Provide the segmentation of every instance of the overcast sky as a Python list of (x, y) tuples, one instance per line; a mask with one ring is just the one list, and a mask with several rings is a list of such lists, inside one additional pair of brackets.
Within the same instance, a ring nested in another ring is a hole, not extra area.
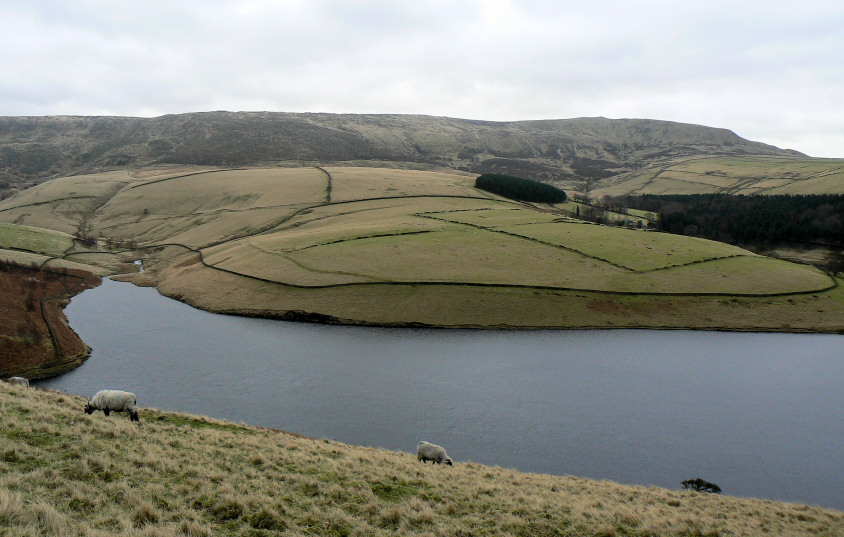
[(823, 157), (844, 157), (844, 0), (696, 0), (484, 1), (196, 0), (96, 1), (2, 0), (0, 8), (0, 115), (111, 115), (146, 116), (212, 110), (420, 114), (503, 121), (594, 116), (662, 119), (728, 128), (743, 137)]

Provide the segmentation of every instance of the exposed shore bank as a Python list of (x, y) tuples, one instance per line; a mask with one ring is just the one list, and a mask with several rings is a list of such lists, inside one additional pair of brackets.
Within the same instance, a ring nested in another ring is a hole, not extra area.
[(58, 375), (81, 365), (90, 354), (91, 350), (69, 325), (63, 311), (73, 296), (100, 284), (100, 278), (89, 272), (77, 270), (48, 270), (3, 263), (0, 279), (4, 292), (0, 294), (0, 309), (4, 321), (0, 329), (0, 378), (22, 376), (31, 380), (46, 378)]

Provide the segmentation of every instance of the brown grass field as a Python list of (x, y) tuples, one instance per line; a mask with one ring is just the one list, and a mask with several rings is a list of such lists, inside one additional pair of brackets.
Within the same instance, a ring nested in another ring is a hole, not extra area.
[(590, 191), (591, 196), (598, 197), (606, 195), (615, 196), (630, 194), (688, 194), (723, 193), (748, 195), (757, 194), (844, 194), (844, 159), (817, 159), (793, 157), (748, 156), (744, 157), (714, 157), (683, 160), (671, 165), (644, 169), (604, 181)]
[(84, 398), (55, 392), (0, 384), (0, 534), (10, 536), (269, 536), (273, 535), (386, 536), (588, 536), (592, 537), (731, 536), (844, 536), (844, 512), (803, 505), (581, 479), (576, 477), (529, 474), (459, 460), (451, 467), (420, 463), (408, 449), (408, 453), (354, 446), (190, 415), (140, 408), (141, 423), (130, 422), (126, 415), (83, 414)]

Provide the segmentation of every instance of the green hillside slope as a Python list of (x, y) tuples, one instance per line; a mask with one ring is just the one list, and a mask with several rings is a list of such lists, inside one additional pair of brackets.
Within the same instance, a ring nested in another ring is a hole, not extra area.
[(134, 279), (201, 308), (229, 313), (362, 324), (502, 327), (642, 327), (753, 330), (844, 331), (844, 299), (837, 279), (815, 268), (764, 257), (736, 247), (702, 239), (590, 224), (564, 215), (552, 205), (517, 203), (474, 188), (471, 174), (356, 167), (317, 167), (202, 171), (118, 172), (55, 179), (0, 203), (0, 221), (73, 233), (97, 244), (95, 252), (72, 252), (63, 259), (109, 267), (123, 248), (148, 256), (148, 271)]

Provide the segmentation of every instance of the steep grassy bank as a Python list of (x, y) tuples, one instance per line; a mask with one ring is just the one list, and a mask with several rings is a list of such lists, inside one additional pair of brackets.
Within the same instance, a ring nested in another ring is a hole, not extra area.
[(60, 393), (0, 384), (0, 533), (7, 535), (405, 535), (558, 535), (562, 536), (811, 535), (844, 535), (844, 512), (776, 502), (592, 481), (571, 477), (528, 474), (461, 461), (453, 467), (422, 465), (412, 454), (352, 446), (200, 417), (142, 408), (139, 425), (124, 416), (85, 415), (81, 410), (85, 399)]

